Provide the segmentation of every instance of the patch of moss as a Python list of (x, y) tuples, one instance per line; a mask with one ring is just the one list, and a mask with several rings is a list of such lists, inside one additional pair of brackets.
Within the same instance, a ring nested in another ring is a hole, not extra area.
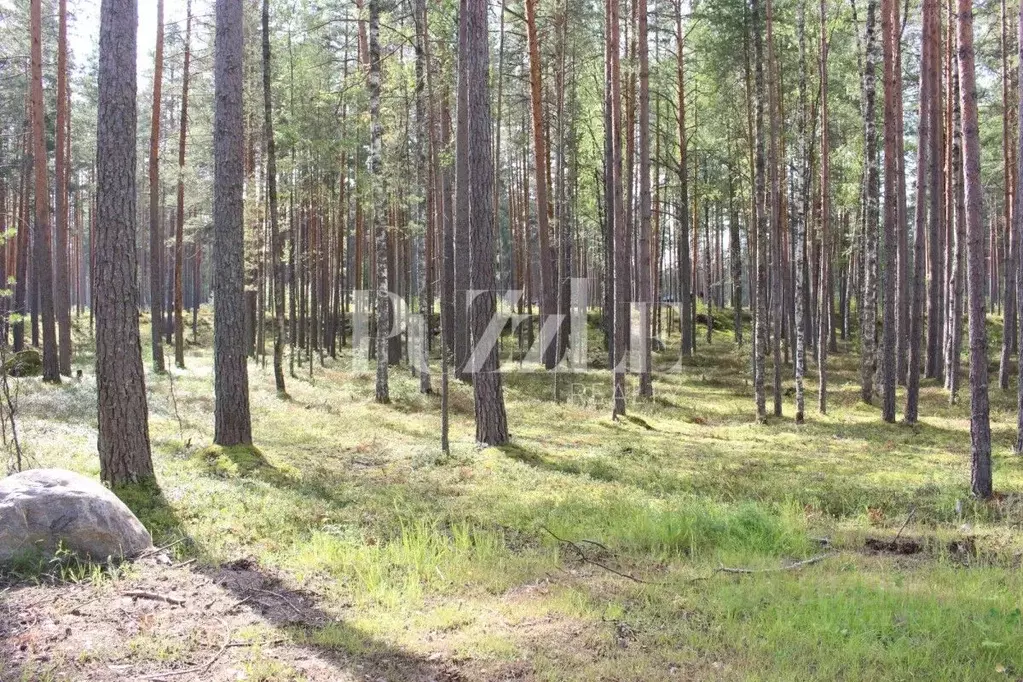
[(5, 371), (9, 376), (21, 378), (38, 376), (42, 374), (42, 357), (40, 352), (33, 348), (28, 348), (16, 353), (6, 360), (3, 366)]
[(205, 465), (211, 473), (225, 478), (242, 477), (251, 475), (271, 466), (258, 447), (251, 445), (222, 446), (213, 444), (198, 451), (193, 457)]

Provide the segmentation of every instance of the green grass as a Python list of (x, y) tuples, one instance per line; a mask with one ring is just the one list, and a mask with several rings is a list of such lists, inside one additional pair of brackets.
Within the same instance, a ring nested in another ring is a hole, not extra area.
[[(1010, 679), (1023, 675), (1023, 580), (1014, 564), (1021, 549), (1023, 462), (1010, 453), (1015, 423), (1015, 391), (992, 390), (995, 485), (1004, 495), (990, 504), (970, 500), (967, 393), (955, 407), (934, 381), (924, 381), (919, 426), (883, 425), (877, 408), (859, 403), (855, 347), (832, 357), (829, 415), (816, 414), (816, 375), (807, 378), (807, 424), (794, 425), (792, 398), (786, 398), (785, 416), (756, 425), (747, 350), (733, 347), (728, 310), (717, 312), (713, 345), (706, 346), (701, 325), (696, 358), (682, 361), (682, 372), (655, 378), (655, 401), (629, 403), (629, 420), (610, 420), (610, 378), (605, 370), (562, 375), (557, 404), (551, 374), (512, 371), (504, 382), (512, 441), (506, 447), (478, 449), (473, 442), (471, 389), (453, 381), (451, 456), (439, 452), (439, 397), (418, 394), (418, 382), (404, 367), (391, 370), (391, 406), (373, 404), (373, 376), (352, 374), (329, 358), (310, 375), (305, 364), (288, 381), (288, 401), (276, 396), (270, 363), (249, 362), (256, 448), (211, 448), (213, 402), (209, 325), (186, 355), (187, 370), (147, 376), (157, 484), (117, 490), (163, 544), (187, 535), (172, 551), (211, 566), (245, 556), (321, 596), (317, 607), (338, 620), (290, 634), (311, 646), (357, 659), (400, 651), (421, 660), (438, 650), (486, 680), (504, 667), (527, 664), (536, 680), (789, 679)], [(99, 474), (95, 450), (95, 383), (86, 364), (84, 380), (52, 387), (31, 379), (19, 382), (23, 441), (33, 462)], [(926, 552), (909, 557), (878, 556), (862, 550), (865, 536), (893, 537), (912, 508), (915, 515), (902, 534), (926, 539)], [(734, 575), (714, 572), (720, 565), (770, 569), (820, 553), (818, 538), (827, 537), (838, 555), (800, 570)], [(978, 554), (964, 557), (948, 553), (946, 542), (974, 535)], [(175, 656), (156, 642), (138, 641), (132, 655)], [(277, 679), (272, 663), (254, 656), (251, 678)], [(578, 560), (576, 549), (553, 536), (576, 542), (593, 560), (639, 581)], [(590, 355), (601, 359), (600, 332), (591, 331)], [(78, 329), (86, 363), (91, 360), (87, 330)], [(656, 361), (667, 368), (678, 360), (665, 352)]]

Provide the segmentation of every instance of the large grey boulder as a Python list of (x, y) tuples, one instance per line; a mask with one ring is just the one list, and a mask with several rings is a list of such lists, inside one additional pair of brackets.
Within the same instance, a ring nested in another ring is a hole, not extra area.
[(35, 551), (51, 553), (61, 544), (81, 557), (99, 561), (114, 558), (134, 556), (152, 546), (152, 537), (128, 507), (109, 490), (96, 481), (72, 472), (58, 469), (35, 469), (12, 475), (0, 481), (0, 563), (5, 563), (18, 556)]

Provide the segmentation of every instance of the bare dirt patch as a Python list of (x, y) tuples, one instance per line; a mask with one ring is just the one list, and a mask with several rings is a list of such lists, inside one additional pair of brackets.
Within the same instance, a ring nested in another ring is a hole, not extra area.
[(259, 680), (362, 681), (366, 680), (451, 681), (466, 679), (454, 665), (374, 642), (359, 632), (351, 631), (352, 641), (365, 641), (371, 654), (352, 654), (315, 644), (310, 634), (323, 625), (345, 628), (341, 615), (323, 610), (315, 593), (292, 587), (246, 558), (212, 569), (169, 565), (167, 560), (147, 559), (131, 572), (138, 577), (110, 579), (99, 584), (7, 585), (0, 594), (0, 680), (191, 680), (216, 681)]

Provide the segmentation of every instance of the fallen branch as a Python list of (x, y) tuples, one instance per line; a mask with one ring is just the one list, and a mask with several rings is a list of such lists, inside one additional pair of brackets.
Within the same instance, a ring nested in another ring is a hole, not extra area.
[(226, 645), (229, 648), (239, 647), (258, 646), (262, 647), (267, 646), (276, 646), (285, 643), (286, 639), (280, 638), (282, 639), (277, 639), (262, 641), (238, 642), (231, 642)]
[(914, 516), (916, 512), (916, 508), (914, 505), (910, 510), (904, 522), (897, 533), (895, 537), (895, 541), (899, 541), (898, 540), (908, 524)]
[(613, 554), (609, 548), (605, 545), (599, 542), (592, 540), (587, 539), (583, 539), (578, 542), (588, 544), (599, 548), (603, 550), (609, 554)]
[(249, 595), (235, 602), (225, 610), (225, 613), (228, 613), (238, 607), (248, 602), (253, 598)]
[[(639, 584), (646, 584), (653, 585), (662, 583), (653, 582), (644, 580), (610, 567), (603, 563), (590, 558), (580, 546), (574, 542), (560, 537), (544, 525), (541, 528), (559, 542), (573, 549), (579, 558), (583, 563), (587, 563), (624, 578)], [(585, 541), (597, 545), (599, 544), (592, 541)]]
[(296, 612), (299, 616), (303, 616), (303, 612), (291, 601), (283, 595), (272, 591), (253, 588), (253, 591), (273, 596), (283, 601)]
[(814, 564), (836, 555), (836, 552), (829, 552), (805, 559), (786, 566), (770, 568), (755, 569), (740, 567), (729, 567), (721, 566), (715, 569), (714, 573), (748, 574), (753, 574), (779, 572), (798, 569), (809, 565)]
[(144, 591), (129, 591), (122, 593), (122, 596), (131, 597), (135, 599), (147, 599), (156, 601), (160, 601), (177, 606), (185, 606), (185, 601), (177, 598)]
[(72, 608), (66, 612), (70, 614), (73, 614), (80, 609), (85, 606), (100, 599), (103, 595), (95, 595), (86, 599), (75, 604)]
[(188, 535), (184, 535), (163, 546), (152, 547), (144, 550), (135, 556), (136, 559), (142, 559), (159, 553), (177, 545), (188, 539)]

